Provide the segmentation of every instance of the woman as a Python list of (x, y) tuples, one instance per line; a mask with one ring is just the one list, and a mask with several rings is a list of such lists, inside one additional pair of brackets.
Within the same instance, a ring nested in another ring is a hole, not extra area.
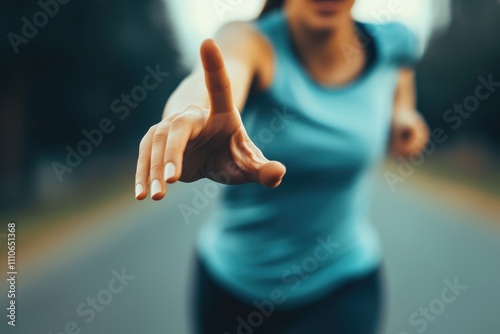
[(428, 137), (427, 127), (416, 111), (412, 65), (416, 58), (415, 40), (408, 30), (398, 24), (371, 25), (355, 22), (350, 13), (354, 0), (287, 0), (268, 2), (261, 17), (254, 22), (229, 24), (218, 32), (214, 41), (208, 40), (201, 45), (201, 65), (181, 84), (168, 101), (162, 121), (151, 128), (141, 141), (136, 180), (136, 197), (143, 200), (149, 192), (154, 200), (161, 200), (166, 194), (166, 184), (178, 181), (190, 182), (205, 178), (232, 185), (224, 188), (221, 207), (203, 227), (198, 242), (194, 324), (199, 333), (372, 333), (378, 331), (381, 306), (380, 267), (381, 258), (376, 234), (370, 223), (368, 205), (371, 168), (384, 157), (389, 142), (394, 154), (406, 156), (421, 151)]

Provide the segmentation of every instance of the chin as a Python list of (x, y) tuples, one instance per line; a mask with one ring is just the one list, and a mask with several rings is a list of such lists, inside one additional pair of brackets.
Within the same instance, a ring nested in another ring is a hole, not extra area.
[(302, 23), (310, 29), (321, 31), (334, 30), (351, 18), (351, 9), (354, 3), (354, 0), (288, 0), (287, 3), (289, 11), (292, 15), (296, 15)]
[(343, 16), (337, 15), (329, 17), (312, 17), (311, 19), (307, 19), (303, 21), (304, 25), (311, 30), (320, 31), (333, 31), (337, 29), (341, 25), (343, 21)]

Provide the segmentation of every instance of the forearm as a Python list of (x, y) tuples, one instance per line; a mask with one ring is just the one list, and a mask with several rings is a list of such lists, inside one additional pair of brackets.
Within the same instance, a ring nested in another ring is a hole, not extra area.
[[(253, 81), (259, 71), (260, 65), (262, 62), (262, 50), (264, 43), (261, 37), (250, 27), (246, 24), (231, 24), (222, 28), (217, 34), (215, 38), (218, 44), (225, 63), (226, 70), (229, 77), (233, 101), (236, 108), (241, 111), (244, 106)], [(179, 113), (194, 105), (202, 108), (209, 109), (209, 96), (205, 82), (205, 75), (202, 64), (200, 62), (190, 75), (182, 82), (169, 99), (164, 110), (163, 117), (164, 118), (173, 113)]]
[[(162, 118), (164, 118), (171, 114), (181, 112), (194, 105), (206, 109), (210, 109), (208, 94), (205, 84), (204, 74), (201, 69), (195, 69), (189, 76), (184, 79), (168, 100), (164, 110)], [(229, 60), (227, 63), (227, 69), (232, 87), (233, 100), (237, 109), (241, 111), (246, 101), (253, 77), (252, 68), (239, 60)]]
[(399, 114), (416, 111), (416, 96), (414, 78), (414, 71), (411, 69), (404, 69), (400, 71), (397, 89), (396, 90), (394, 104), (394, 113), (396, 117)]
[(429, 132), (426, 124), (424, 120), (416, 110), (416, 97), (414, 79), (414, 71), (409, 69), (403, 69), (400, 74), (398, 85), (395, 96), (393, 116), (392, 119), (392, 135), (391, 150), (395, 155), (407, 157), (411, 155), (420, 152), (423, 148), (429, 137)]
[[(173, 113), (179, 113), (194, 105), (207, 109), (210, 109), (208, 94), (205, 83), (204, 74), (200, 64), (189, 76), (184, 79), (168, 100), (164, 110), (162, 119)], [(246, 59), (238, 59), (234, 57), (226, 57), (226, 65), (231, 85), (232, 94), (234, 103), (237, 109), (241, 111), (245, 104), (255, 72), (251, 63)]]
[(204, 82), (203, 72), (199, 70), (194, 70), (189, 76), (184, 79), (175, 91), (171, 95), (167, 102), (163, 112), (162, 119), (172, 114), (179, 113), (194, 105), (207, 109), (209, 108), (208, 95)]

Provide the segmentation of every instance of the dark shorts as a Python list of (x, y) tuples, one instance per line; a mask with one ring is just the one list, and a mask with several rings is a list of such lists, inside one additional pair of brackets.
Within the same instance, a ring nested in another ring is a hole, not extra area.
[(383, 288), (381, 282), (381, 269), (379, 268), (361, 277), (347, 282), (315, 302), (288, 310), (273, 310), (269, 307), (260, 311), (255, 306), (242, 301), (236, 296), (229, 292), (215, 280), (207, 270), (204, 263), (198, 258), (195, 265), (194, 285), (192, 305), (193, 318), (191, 322), (194, 333), (201, 334), (261, 334), (265, 333), (278, 334), (370, 334), (381, 333), (380, 327), (383, 304)]

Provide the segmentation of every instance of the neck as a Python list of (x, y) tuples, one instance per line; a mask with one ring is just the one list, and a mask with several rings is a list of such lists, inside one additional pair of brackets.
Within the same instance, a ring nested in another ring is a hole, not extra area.
[[(350, 15), (344, 18), (338, 18), (342, 20), (335, 29), (324, 30), (320, 31), (311, 29), (294, 20), (289, 20), (289, 28), (291, 33), (293, 46), (297, 55), (306, 68), (316, 77), (325, 81), (342, 82), (351, 80), (362, 72), (366, 59), (365, 51), (347, 55), (342, 46), (353, 47), (358, 47), (358, 37), (355, 22)], [(329, 74), (335, 73), (334, 77)]]
[(349, 16), (342, 20), (345, 22), (339, 22), (338, 26), (334, 29), (324, 30), (313, 30), (302, 25), (301, 22), (290, 21), (289, 26), (293, 41), (294, 47), (302, 61), (306, 64), (312, 61), (318, 63), (328, 66), (342, 63), (345, 64), (347, 60), (340, 46), (346, 44), (350, 46), (357, 46), (357, 35), (354, 20)]

